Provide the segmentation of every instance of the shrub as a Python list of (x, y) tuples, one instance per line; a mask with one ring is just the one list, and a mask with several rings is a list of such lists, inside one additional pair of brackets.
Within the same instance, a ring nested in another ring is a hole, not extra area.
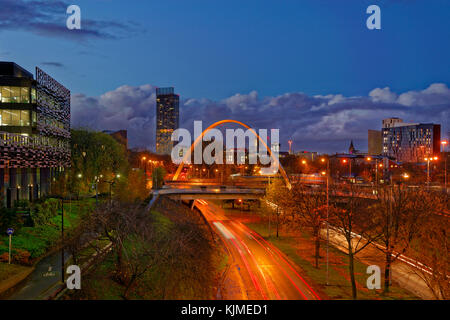
[(35, 225), (43, 225), (47, 224), (50, 220), (52, 218), (58, 214), (59, 200), (50, 198), (39, 204), (40, 203), (36, 204), (35, 205), (31, 211), (31, 213), (32, 219)]
[(29, 208), (30, 206), (30, 202), (27, 200), (15, 200), (14, 205), (15, 207), (20, 208)]
[(9, 228), (13, 228), (17, 231), (20, 227), (20, 223), (18, 218), (15, 212), (12, 210), (4, 208), (0, 208), (0, 234), (3, 235), (5, 234), (7, 229)]

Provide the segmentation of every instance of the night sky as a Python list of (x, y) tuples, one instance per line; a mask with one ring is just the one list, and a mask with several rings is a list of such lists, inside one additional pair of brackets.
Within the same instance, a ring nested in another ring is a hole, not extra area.
[[(33, 72), (36, 65), (44, 69), (72, 91), (72, 125), (100, 129), (129, 129), (129, 145), (154, 148), (155, 116), (155, 87), (174, 86), (182, 99), (180, 108), (181, 126), (191, 129), (193, 120), (203, 120), (206, 125), (225, 118), (241, 120), (256, 128), (280, 128), (282, 149), (287, 150), (287, 139), (294, 139), (294, 149), (324, 152), (341, 152), (347, 149), (352, 138), (357, 149), (367, 150), (367, 129), (380, 129), (382, 118), (396, 116), (410, 122), (433, 122), (442, 124), (443, 137), (449, 129), (450, 91), (450, 0), (387, 0), (383, 1), (347, 0), (170, 0), (158, 1), (126, 0), (43, 1), (0, 0), (0, 60), (13, 61)], [(82, 30), (67, 30), (66, 25), (66, 8), (71, 4), (80, 5)], [(366, 25), (366, 9), (372, 3), (381, 7), (381, 30), (367, 30)]]

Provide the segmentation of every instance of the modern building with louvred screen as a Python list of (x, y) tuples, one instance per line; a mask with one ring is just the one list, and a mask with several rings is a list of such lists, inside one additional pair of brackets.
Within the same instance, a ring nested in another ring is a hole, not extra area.
[(11, 62), (0, 62), (0, 197), (3, 201), (3, 206), (12, 207), (16, 200), (33, 200), (50, 192), (51, 181), (61, 172), (70, 165), (70, 91), (40, 69), (36, 67), (36, 78), (29, 72), (15, 63)]

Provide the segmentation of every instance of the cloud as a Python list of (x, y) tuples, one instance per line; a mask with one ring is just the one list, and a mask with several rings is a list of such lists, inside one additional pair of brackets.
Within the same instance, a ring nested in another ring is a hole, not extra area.
[[(441, 123), (443, 135), (449, 130), (450, 90), (445, 84), (436, 83), (423, 90), (406, 92), (399, 94), (393, 92), (388, 88), (376, 88), (370, 92), (368, 96), (358, 97), (346, 97), (340, 94), (335, 95), (311, 96), (301, 93), (288, 93), (273, 97), (260, 97), (256, 91), (245, 94), (236, 94), (220, 101), (216, 101), (204, 98), (200, 99), (181, 99), (180, 104), (180, 126), (192, 130), (194, 120), (203, 120), (204, 128), (214, 122), (225, 119), (239, 120), (255, 128), (280, 128), (281, 150), (288, 150), (287, 140), (293, 139), (294, 150), (307, 150), (323, 152), (345, 152), (352, 138), (357, 149), (367, 150), (367, 129), (381, 129), (381, 119), (391, 117), (399, 117), (408, 122)], [(150, 85), (136, 86), (123, 86), (97, 97), (89, 97), (79, 94), (72, 96), (72, 121), (74, 126), (86, 126), (96, 130), (115, 129), (128, 129), (130, 146), (141, 146), (154, 149), (155, 139), (155, 87)]]
[(116, 21), (94, 20), (84, 18), (82, 9), (81, 11), (81, 30), (69, 30), (66, 26), (66, 21), (68, 17), (66, 11), (70, 3), (59, 0), (1, 0), (0, 21), (0, 31), (8, 30), (16, 31), (21, 30), (44, 36), (61, 38), (78, 41), (85, 41), (91, 39), (113, 39), (126, 36), (135, 32), (134, 28), (129, 23), (121, 23)]
[(65, 65), (59, 62), (41, 62), (41, 65), (53, 67), (61, 68), (65, 67), (63, 66)]
[(384, 89), (377, 88), (373, 90), (369, 93), (370, 98), (375, 102), (379, 102), (392, 103), (396, 101), (398, 97), (396, 93), (392, 92), (389, 87), (382, 88)]

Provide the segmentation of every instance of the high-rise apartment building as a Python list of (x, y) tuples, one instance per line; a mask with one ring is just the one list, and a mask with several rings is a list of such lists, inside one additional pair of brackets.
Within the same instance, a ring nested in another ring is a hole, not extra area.
[[(423, 162), (425, 157), (432, 156), (437, 156), (440, 152), (440, 125), (431, 123), (424, 124), (422, 123), (404, 123), (401, 119), (395, 118), (383, 120), (382, 138), (383, 140), (383, 155), (387, 156), (402, 162)], [(393, 119), (397, 119), (394, 121), (389, 121)]]
[(33, 200), (50, 191), (50, 184), (53, 178), (66, 167), (70, 167), (70, 91), (40, 69), (36, 67), (36, 80), (30, 72), (12, 62), (0, 62), (0, 198), (7, 207), (12, 207), (15, 200)]
[(156, 91), (156, 153), (161, 154), (170, 154), (173, 147), (173, 143), (171, 140), (172, 133), (179, 127), (179, 95), (175, 94), (173, 86), (168, 88), (157, 88)]
[(403, 123), (403, 120), (399, 118), (395, 117), (391, 118), (383, 119), (382, 122), (382, 128), (389, 128), (394, 126), (400, 123)]

